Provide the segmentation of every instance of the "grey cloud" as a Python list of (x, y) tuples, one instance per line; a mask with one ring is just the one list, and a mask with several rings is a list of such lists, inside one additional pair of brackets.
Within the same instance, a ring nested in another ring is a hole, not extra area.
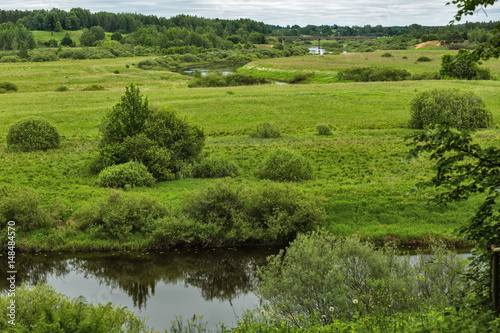
[[(127, 12), (164, 17), (169, 17), (181, 14), (195, 15), (210, 18), (225, 18), (229, 19), (248, 18), (270, 24), (289, 25), (297, 24), (303, 26), (310, 24), (319, 25), (323, 24), (354, 25), (363, 26), (368, 24), (388, 26), (395, 25), (407, 25), (415, 23), (426, 25), (446, 25), (453, 17), (457, 10), (455, 6), (444, 6), (448, 0), (324, 0), (305, 1), (289, 0), (270, 1), (258, 0), (208, 0), (136, 1), (118, 1), (112, 0), (83, 2), (72, 0), (67, 1), (59, 0), (50, 1), (34, 0), (25, 0), (21, 2), (14, 0), (3, 0), (0, 9), (17, 9), (24, 10), (60, 8), (66, 10), (76, 7), (88, 9), (93, 12), (106, 11), (118, 13)], [(482, 10), (475, 15), (463, 19), (470, 21), (481, 21), (500, 20), (500, 5), (486, 8), (487, 17)]]

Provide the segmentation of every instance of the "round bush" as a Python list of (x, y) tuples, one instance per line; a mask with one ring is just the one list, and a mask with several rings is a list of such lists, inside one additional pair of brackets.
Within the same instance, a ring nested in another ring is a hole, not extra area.
[(0, 88), (5, 90), (8, 91), (17, 91), (18, 89), (18, 87), (14, 84), (10, 82), (0, 82)]
[(432, 59), (426, 56), (422, 56), (418, 58), (417, 61), (418, 62), (428, 62), (432, 61)]
[(116, 165), (108, 167), (101, 172), (98, 177), (98, 185), (104, 187), (123, 188), (126, 186), (152, 186), (154, 182), (154, 178), (145, 165), (139, 162), (133, 161), (122, 164)]
[(26, 151), (44, 150), (59, 147), (60, 141), (59, 133), (55, 127), (45, 119), (37, 117), (31, 117), (29, 118), (23, 119), (12, 125), (9, 128), (7, 136), (7, 145), (15, 150)]
[(233, 160), (229, 160), (225, 158), (221, 157), (216, 157), (212, 156), (203, 160), (202, 162), (194, 166), (192, 171), (193, 177), (198, 178), (214, 178), (231, 177), (235, 177), (239, 175), (240, 171), (238, 166)]
[(392, 54), (390, 52), (386, 52), (382, 54), (381, 57), (392, 57)]
[(436, 89), (419, 93), (412, 101), (411, 106), (411, 118), (409, 122), (409, 128), (422, 129), (432, 124), (441, 123), (446, 123), (460, 130), (467, 129), (485, 128), (492, 124), (492, 114), (486, 109), (485, 104), (478, 96), (471, 92), (464, 92), (457, 89)]
[(327, 136), (332, 134), (331, 128), (326, 124), (320, 124), (319, 126), (318, 124), (316, 128), (319, 135), (323, 135)]
[(281, 134), (279, 127), (273, 124), (267, 123), (262, 123), (258, 125), (257, 126), (255, 132), (251, 133), (252, 138), (253, 137), (264, 138), (278, 138), (282, 135)]
[(297, 152), (284, 149), (278, 149), (268, 154), (264, 161), (258, 175), (262, 178), (283, 181), (298, 181), (312, 178), (312, 167), (309, 161), (299, 153)]

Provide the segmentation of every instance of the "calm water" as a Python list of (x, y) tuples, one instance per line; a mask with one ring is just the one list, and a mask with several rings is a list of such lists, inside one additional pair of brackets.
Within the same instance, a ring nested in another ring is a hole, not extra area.
[[(190, 249), (160, 253), (126, 253), (122, 252), (73, 254), (58, 254), (18, 255), (17, 260), (18, 271), (17, 278), (18, 283), (34, 284), (45, 281), (59, 292), (71, 297), (84, 296), (89, 302), (100, 303), (111, 302), (116, 305), (125, 306), (141, 316), (149, 316), (148, 325), (160, 329), (170, 328), (169, 321), (178, 315), (188, 318), (200, 313), (212, 325), (222, 322), (228, 324), (235, 323), (245, 309), (253, 308), (259, 304), (259, 298), (252, 293), (256, 277), (256, 267), (265, 263), (265, 258), (269, 255), (277, 253), (279, 249), (258, 248), (253, 249), (200, 250)], [(6, 273), (0, 272), (0, 287), (3, 292), (7, 289)], [(6, 267), (6, 257), (1, 257), (2, 267)]]

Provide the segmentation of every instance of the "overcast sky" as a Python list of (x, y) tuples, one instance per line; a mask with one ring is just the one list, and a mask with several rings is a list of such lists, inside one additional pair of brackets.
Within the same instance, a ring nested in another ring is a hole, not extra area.
[[(448, 0), (315, 0), (311, 1), (285, 0), (167, 0), (160, 1), (150, 0), (145, 1), (109, 0), (94, 1), (58, 0), (51, 1), (35, 0), (1, 0), (0, 9), (12, 9), (29, 10), (58, 8), (68, 11), (72, 8), (77, 7), (88, 9), (92, 12), (104, 11), (118, 13), (138, 13), (168, 18), (180, 14), (196, 15), (201, 17), (231, 19), (248, 18), (268, 24), (283, 25), (297, 25), (304, 26), (308, 24), (319, 25), (323, 24), (330, 25), (334, 24), (351, 26), (358, 25), (406, 26), (415, 23), (423, 25), (446, 25), (453, 17), (457, 10), (454, 5), (444, 6)], [(467, 21), (500, 21), (500, 2), (474, 15), (465, 17)]]

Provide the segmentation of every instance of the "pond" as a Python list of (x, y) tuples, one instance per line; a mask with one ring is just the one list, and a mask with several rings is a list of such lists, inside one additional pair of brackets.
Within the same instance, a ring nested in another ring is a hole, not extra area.
[[(203, 315), (203, 320), (208, 321), (210, 327), (223, 322), (227, 325), (235, 324), (246, 308), (254, 308), (259, 305), (259, 299), (253, 292), (257, 267), (265, 263), (265, 257), (280, 251), (276, 248), (234, 249), (225, 250), (187, 249), (158, 253), (140, 253), (124, 252), (69, 254), (48, 253), (17, 255), (18, 270), (17, 277), (18, 285), (25, 283), (32, 285), (38, 282), (46, 282), (60, 292), (70, 297), (84, 296), (89, 302), (98, 303), (111, 302), (115, 305), (126, 306), (140, 316), (148, 316), (148, 326), (163, 330), (170, 328), (170, 322), (177, 314), (185, 318), (192, 318), (194, 314)], [(0, 289), (3, 293), (8, 289), (6, 272), (1, 271)], [(3, 267), (7, 267), (7, 259), (4, 255), (0, 260)]]

